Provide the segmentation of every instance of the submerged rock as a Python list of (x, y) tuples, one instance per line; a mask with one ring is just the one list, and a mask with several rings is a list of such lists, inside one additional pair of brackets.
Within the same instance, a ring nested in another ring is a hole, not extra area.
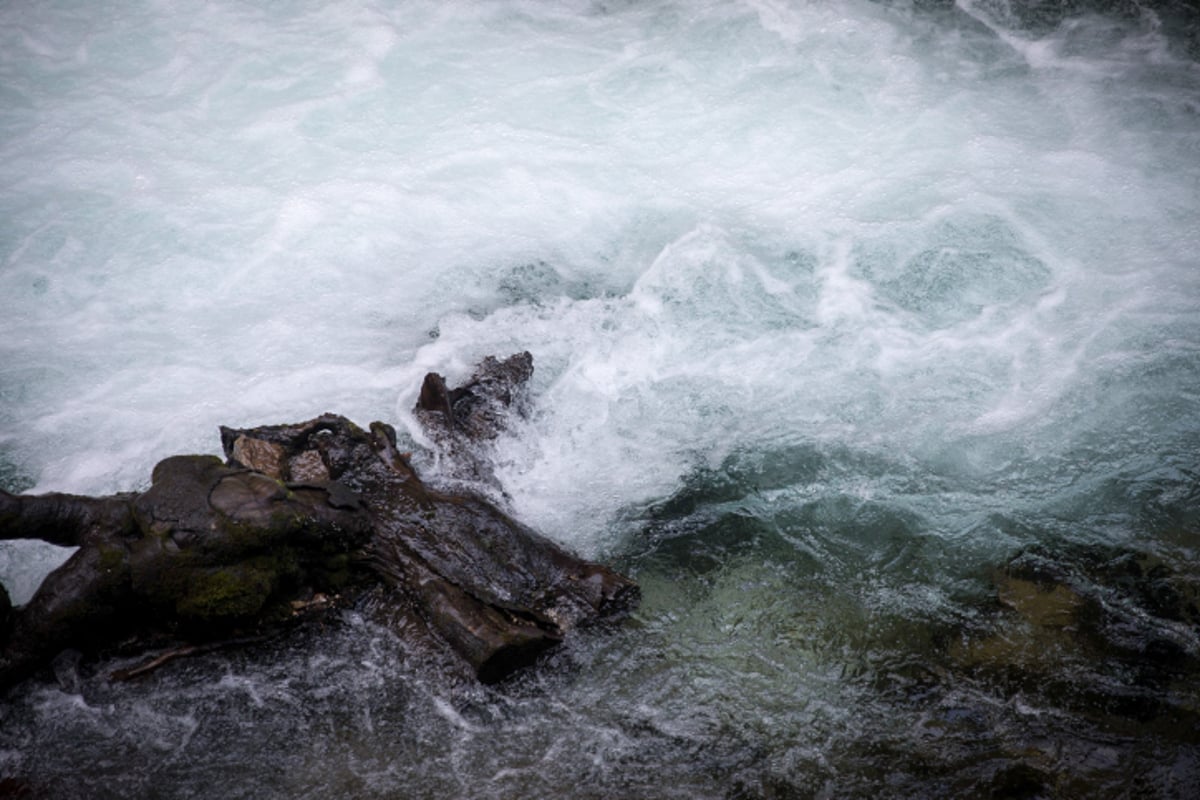
[[(62, 494), (28, 496), (0, 493), (0, 539), (34, 538), (80, 549), (47, 577), (27, 606), (15, 609), (0, 595), (0, 688), (21, 680), (66, 648), (97, 649), (125, 638), (167, 632), (192, 640), (213, 640), (277, 621), (300, 609), (328, 607), (311, 597), (383, 582), (393, 603), (412, 610), (422, 625), (404, 631), (446, 644), (483, 681), (498, 680), (530, 662), (578, 626), (628, 610), (637, 600), (637, 586), (604, 566), (579, 559), (470, 492), (442, 492), (425, 485), (397, 446), (394, 429), (377, 421), (366, 431), (342, 416), (327, 414), (302, 423), (220, 431), (227, 464), (212, 456), (174, 456), (157, 464), (149, 491), (96, 498)], [(465, 454), (467, 444), (496, 435), (504, 411), (520, 401), (533, 364), (526, 352), (506, 360), (486, 359), (468, 385), (450, 391), (436, 375), (428, 376), (421, 396), (431, 407), (418, 415), (434, 435)]]
[(953, 640), (948, 649), (949, 667), (1007, 686), (1011, 691), (1054, 695), (1055, 703), (1089, 716), (1140, 720), (1178, 720), (1190, 725), (1200, 723), (1196, 676), (1200, 674), (1200, 629), (1196, 625), (1197, 598), (1192, 570), (1181, 564), (1173, 565), (1161, 555), (1117, 547), (1067, 547), (1053, 551), (1035, 546), (1016, 555), (993, 574), (995, 604), (981, 618), (976, 630)]

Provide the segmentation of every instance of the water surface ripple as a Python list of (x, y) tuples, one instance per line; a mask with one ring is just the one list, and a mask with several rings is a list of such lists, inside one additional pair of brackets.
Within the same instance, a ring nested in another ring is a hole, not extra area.
[[(145, 487), (154, 462), (176, 452), (217, 452), (216, 427), (295, 421), (329, 410), (393, 423), (422, 443), (409, 412), (425, 370), (461, 380), (484, 354), (534, 353), (536, 413), (494, 446), (496, 470), (513, 513), (583, 554), (612, 562), (642, 583), (645, 604), (626, 627), (576, 637), (544, 666), (503, 687), (441, 686), (434, 666), (365, 608), (323, 631), (174, 664), (134, 684), (108, 684), (109, 660), (29, 683), (0, 701), (0, 789), (57, 797), (646, 797), (1186, 797), (1200, 779), (1200, 76), (1200, 15), (1180, 2), (987, 0), (804, 3), (787, 0), (247, 3), (219, 0), (186, 10), (158, 0), (94, 3), (0, 4), (0, 483), (11, 490), (104, 493)], [(0, 548), (0, 578), (20, 603), (64, 554), (24, 542)]]

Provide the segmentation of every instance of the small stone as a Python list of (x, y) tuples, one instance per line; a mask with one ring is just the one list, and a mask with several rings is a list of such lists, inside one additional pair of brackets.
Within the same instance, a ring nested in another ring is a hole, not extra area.
[(288, 479), (295, 482), (325, 482), (331, 479), (330, 473), (324, 463), (319, 452), (315, 450), (307, 450), (299, 453), (289, 459), (287, 463)]
[(285, 451), (283, 447), (274, 443), (259, 439), (255, 439), (245, 436), (239, 436), (235, 441), (230, 455), (233, 460), (246, 467), (263, 473), (277, 479), (282, 479), (285, 462)]

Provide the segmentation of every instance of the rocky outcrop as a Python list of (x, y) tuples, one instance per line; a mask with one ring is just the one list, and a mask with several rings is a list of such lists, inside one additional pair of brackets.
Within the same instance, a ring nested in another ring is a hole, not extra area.
[[(440, 491), (424, 483), (397, 447), (394, 429), (377, 421), (364, 430), (342, 416), (326, 414), (303, 423), (220, 430), (227, 463), (213, 456), (174, 456), (157, 465), (149, 491), (96, 498), (59, 494), (22, 496), (0, 493), (0, 539), (35, 538), (80, 549), (48, 577), (28, 604), (15, 610), (0, 596), (0, 687), (22, 680), (65, 648), (97, 649), (126, 637), (168, 634), (193, 642), (229, 637), (278, 622), (316, 593), (341, 593), (351, 599), (369, 586), (383, 584), (388, 601), (413, 610), (421, 625), (404, 631), (450, 649), (482, 681), (498, 680), (530, 662), (577, 627), (626, 611), (637, 601), (636, 585), (607, 568), (575, 557), (474, 493)], [(417, 417), (453, 452), (471, 453), (470, 447), (495, 435), (504, 413), (521, 400), (533, 363), (527, 353), (502, 361), (487, 359), (466, 386), (449, 390), (438, 375), (427, 376)]]
[(13, 611), (9, 634), (0, 651), (0, 686), (20, 680), (64, 648), (92, 649), (151, 632), (194, 638), (215, 638), (288, 614), (288, 600), (308, 590), (334, 591), (350, 577), (350, 554), (367, 543), (372, 533), (356, 497), (337, 485), (288, 484), (251, 470), (229, 466), (212, 456), (174, 456), (157, 464), (149, 491), (96, 498), (59, 494), (28, 496), (0, 495), (0, 538), (38, 539), (79, 548), (63, 565), (49, 574), (28, 604)]
[(242, 430), (221, 429), (226, 452), (254, 469), (288, 480), (295, 477), (294, 470), (317, 471), (348, 487), (363, 503), (373, 534), (365, 550), (370, 566), (407, 600), (415, 604), (432, 632), (450, 644), (484, 680), (497, 680), (559, 641), (574, 627), (628, 608), (636, 596), (635, 584), (601, 565), (583, 561), (519, 523), (485, 499), (469, 494), (449, 494), (430, 488), (419, 479), (405, 455), (397, 450), (394, 429), (377, 421), (366, 432), (341, 416), (325, 415), (304, 423)]
[(500, 360), (489, 356), (482, 361), (471, 376), (460, 387), (448, 387), (443, 375), (429, 372), (425, 377), (413, 413), (447, 461), (445, 472), (450, 477), (478, 483), (495, 484), (488, 456), (488, 447), (508, 426), (511, 418), (527, 416), (529, 403), (527, 385), (533, 373), (532, 356), (528, 351)]

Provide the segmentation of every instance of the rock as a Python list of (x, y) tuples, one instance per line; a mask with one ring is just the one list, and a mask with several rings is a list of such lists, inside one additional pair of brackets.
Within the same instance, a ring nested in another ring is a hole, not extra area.
[(10, 597), (4, 586), (0, 583), (0, 643), (6, 639), (11, 626), (13, 611)]
[(438, 436), (450, 432), (475, 441), (495, 438), (505, 428), (505, 417), (511, 410), (523, 414), (527, 411), (527, 385), (533, 373), (532, 355), (526, 351), (501, 360), (489, 356), (480, 363), (470, 378), (461, 386), (449, 389), (440, 373), (428, 373), (425, 378), (414, 411), (431, 435)]
[(996, 589), (999, 602), (1025, 619), (1031, 625), (1042, 628), (1072, 628), (1076, 622), (1076, 614), (1084, 604), (1083, 598), (1065, 584), (1041, 585), (1035, 581), (1004, 573), (996, 579)]
[(265, 441), (241, 437), (234, 441), (229, 457), (231, 460), (239, 462), (248, 466), (271, 477), (278, 479), (282, 477), (285, 465), (283, 460), (284, 454), (281, 446)]
[(502, 360), (487, 356), (463, 385), (450, 389), (442, 375), (430, 372), (426, 375), (413, 411), (416, 418), (443, 452), (449, 465), (447, 473), (450, 477), (487, 484), (494, 484), (486, 447), (505, 430), (512, 415), (525, 416), (528, 410), (528, 383), (533, 373), (532, 355), (526, 351)]
[(408, 601), (415, 604), (432, 632), (453, 647), (483, 680), (496, 680), (530, 661), (579, 625), (627, 610), (637, 599), (636, 585), (606, 568), (577, 558), (520, 524), (485, 499), (468, 494), (446, 494), (422, 484), (405, 456), (397, 451), (394, 429), (380, 422), (373, 423), (368, 433), (342, 417), (328, 414), (305, 423), (243, 430), (222, 429), (222, 437), (230, 454), (239, 441), (258, 440), (284, 448), (276, 463), (289, 465), (319, 459), (327, 471), (357, 494), (371, 519), (374, 535), (367, 550), (373, 568)]
[(9, 512), (0, 531), (4, 538), (36, 538), (80, 547), (66, 562), (47, 577), (27, 605), (16, 610), (0, 658), (0, 686), (15, 682), (68, 646), (91, 649), (115, 642), (124, 636), (162, 632), (205, 638), (221, 636), (268, 618), (286, 604), (289, 595), (313, 584), (330, 589), (346, 577), (348, 556), (366, 544), (371, 532), (365, 512), (343, 487), (285, 484), (264, 474), (227, 466), (214, 456), (176, 456), (159, 463), (148, 492), (93, 499), (71, 495), (7, 496), (0, 501)]
[(1061, 670), (1065, 662), (1078, 659), (1090, 653), (1091, 641), (1082, 636), (1092, 604), (1079, 591), (1071, 573), (1059, 564), (1033, 551), (1019, 554), (993, 574), (996, 601), (1003, 614), (997, 617), (997, 629), (988, 636), (959, 641), (950, 651), (956, 663), (976, 669), (1050, 675)]
[[(0, 539), (33, 538), (80, 548), (44, 581), (27, 606), (15, 610), (0, 590), (0, 688), (22, 679), (65, 649), (96, 650), (130, 635), (145, 638), (167, 633), (196, 641), (220, 639), (332, 604), (315, 599), (369, 581), (389, 587), (391, 601), (419, 617), (426, 637), (446, 644), (481, 681), (496, 681), (527, 664), (579, 626), (626, 612), (639, 598), (635, 584), (603, 566), (579, 559), (511, 518), (495, 505), (471, 492), (443, 492), (425, 485), (396, 445), (395, 430), (378, 421), (365, 431), (343, 417), (327, 414), (302, 423), (242, 429), (220, 428), (228, 464), (213, 456), (173, 456), (155, 466), (149, 491), (94, 498), (62, 494), (31, 496), (0, 493)], [(427, 376), (418, 417), (467, 462), (478, 454), (469, 447), (498, 435), (510, 410), (522, 408), (533, 359), (526, 352), (505, 360), (486, 359), (465, 386), (450, 390), (436, 373)]]
[(1200, 648), (1195, 623), (1194, 571), (1186, 562), (1121, 546), (1063, 544), (1053, 549), (1036, 545), (1017, 554), (993, 573), (995, 597), (971, 629), (950, 640), (947, 650), (949, 668), (966, 670), (976, 678), (1001, 681), (1013, 690), (1053, 697), (1054, 705), (1094, 717), (1110, 716), (1143, 721), (1172, 717), (1189, 726), (1197, 721), (1194, 686), (1200, 671)]
[(130, 524), (129, 509), (133, 494), (122, 494), (101, 498), (55, 493), (37, 496), (13, 495), (0, 489), (0, 539), (35, 539), (66, 547), (79, 546), (97, 537), (105, 537)]

